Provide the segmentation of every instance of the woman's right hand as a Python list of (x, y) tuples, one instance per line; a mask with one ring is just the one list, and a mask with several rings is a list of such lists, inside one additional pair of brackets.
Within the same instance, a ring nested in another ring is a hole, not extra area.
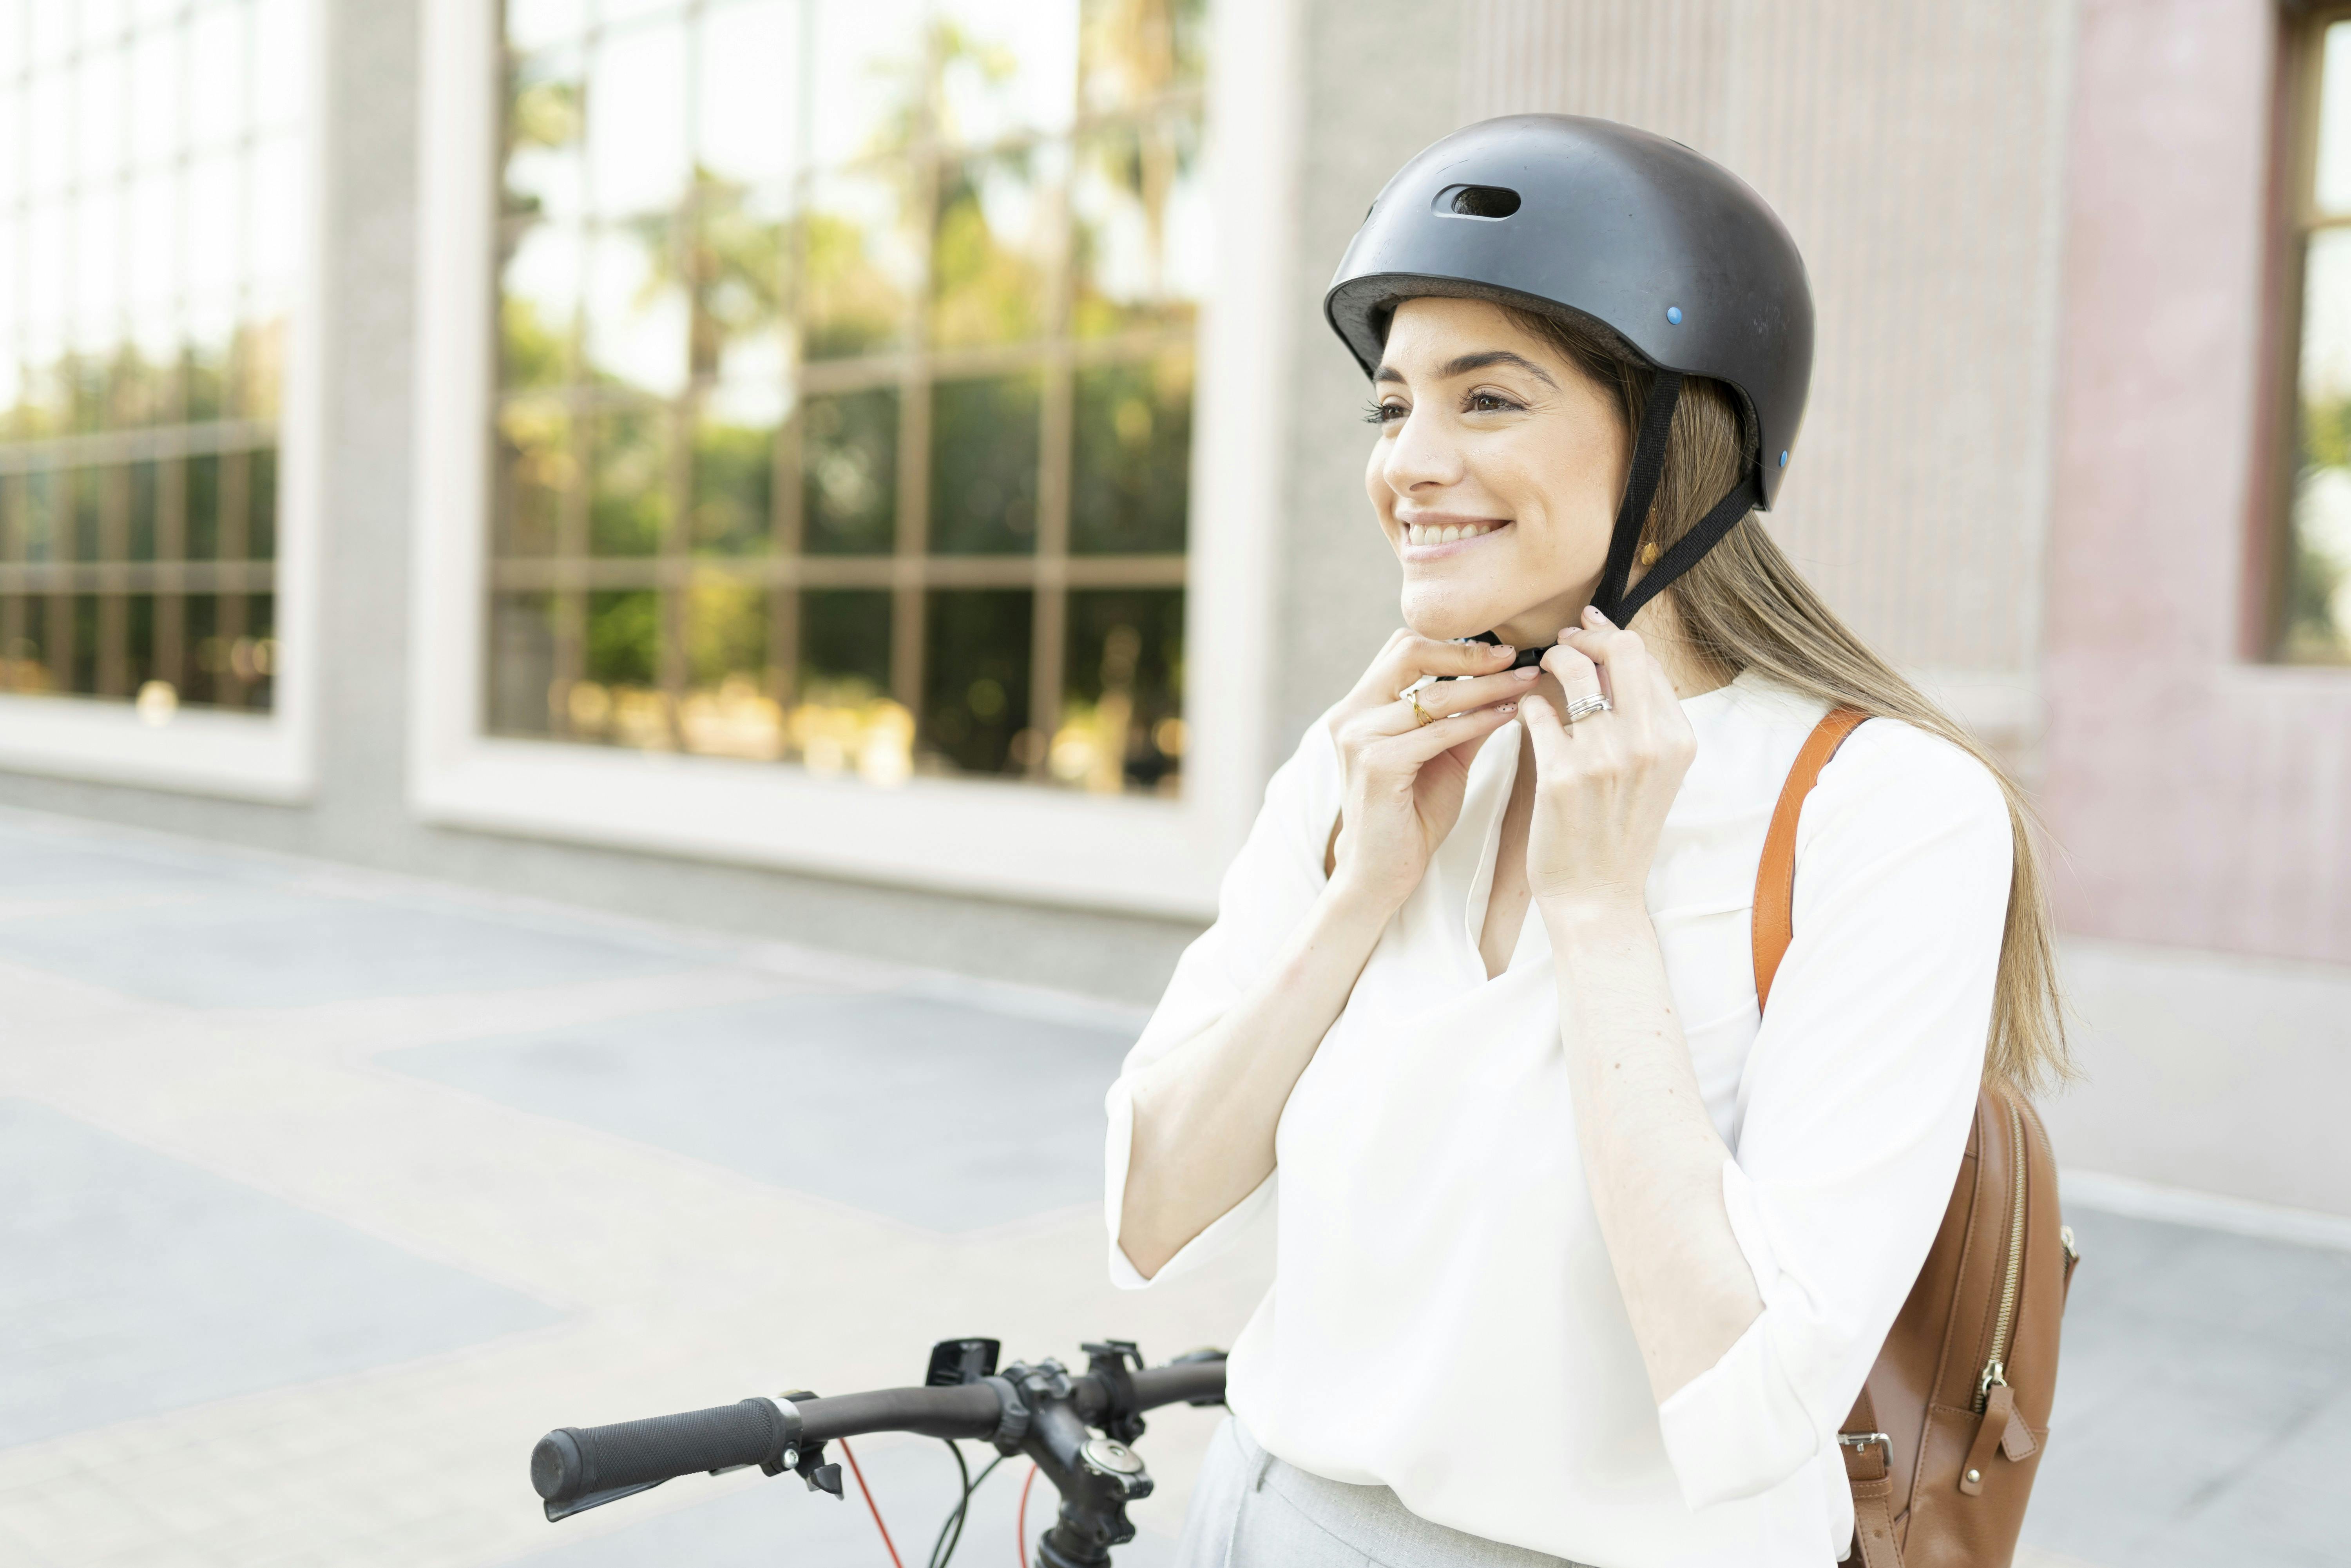
[[(1393, 635), (1356, 685), (1327, 716), (1343, 772), (1343, 807), (1329, 863), (1332, 887), (1395, 910), (1420, 882), (1431, 855), (1453, 827), (1461, 810), (1470, 762), (1482, 741), (1515, 715), (1518, 698), (1540, 676), (1538, 668), (1510, 669), (1515, 650), (1493, 644), (1432, 641), (1401, 630)], [(1420, 708), (1432, 717), (1425, 726), (1399, 694), (1425, 676), (1446, 677), (1418, 692)]]

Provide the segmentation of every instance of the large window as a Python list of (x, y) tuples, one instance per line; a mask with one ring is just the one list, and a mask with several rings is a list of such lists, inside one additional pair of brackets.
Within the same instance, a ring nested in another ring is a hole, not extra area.
[(891, 783), (913, 773), (1011, 776), (1101, 791), (1172, 792), (1185, 749), (1181, 699), (1195, 312), (1207, 262), (1198, 161), (1202, 107), (1200, 0), (507, 0), (486, 706), (493, 733), (775, 760)]
[(2317, 12), (2303, 25), (2292, 96), (2294, 135), (2288, 160), (2293, 259), (2296, 265), (2293, 446), (2287, 484), (2277, 653), (2292, 662), (2351, 662), (2351, 7)]
[(165, 719), (181, 705), (262, 711), (273, 706), (278, 512), (277, 432), (287, 312), (299, 266), (300, 120), (308, 70), (302, 0), (0, 0), (0, 690), (135, 700), (145, 717)]

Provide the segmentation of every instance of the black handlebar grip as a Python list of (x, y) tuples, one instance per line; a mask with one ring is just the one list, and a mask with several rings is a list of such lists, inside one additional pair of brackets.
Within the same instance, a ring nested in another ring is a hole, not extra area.
[(654, 1484), (678, 1476), (745, 1465), (778, 1463), (787, 1433), (784, 1413), (772, 1399), (752, 1397), (734, 1405), (588, 1428), (565, 1427), (548, 1434), (532, 1451), (531, 1478), (535, 1491), (550, 1505), (565, 1505), (594, 1493)]
[(1226, 1388), (1226, 1361), (1221, 1358), (1178, 1362), (1134, 1371), (1131, 1375), (1137, 1410), (1145, 1410), (1177, 1402), (1198, 1404), (1221, 1403)]

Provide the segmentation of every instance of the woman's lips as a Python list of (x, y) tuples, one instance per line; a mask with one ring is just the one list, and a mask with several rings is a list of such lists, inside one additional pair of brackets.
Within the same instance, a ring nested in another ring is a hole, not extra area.
[(1403, 533), (1403, 554), (1406, 559), (1424, 560), (1456, 553), (1510, 527), (1509, 521), (1499, 519), (1468, 519), (1456, 522), (1400, 524)]

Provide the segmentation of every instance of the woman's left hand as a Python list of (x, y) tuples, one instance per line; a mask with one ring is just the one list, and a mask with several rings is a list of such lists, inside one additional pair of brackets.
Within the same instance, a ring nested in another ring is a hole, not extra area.
[(1569, 700), (1605, 692), (1614, 706), (1568, 726), (1550, 698), (1531, 694), (1520, 701), (1520, 715), (1532, 741), (1538, 779), (1527, 854), (1531, 897), (1539, 905), (1586, 913), (1644, 908), (1646, 886), (1661, 829), (1697, 747), (1669, 678), (1635, 633), (1617, 628), (1595, 609), (1585, 610), (1583, 626), (1565, 630), (1541, 662)]

